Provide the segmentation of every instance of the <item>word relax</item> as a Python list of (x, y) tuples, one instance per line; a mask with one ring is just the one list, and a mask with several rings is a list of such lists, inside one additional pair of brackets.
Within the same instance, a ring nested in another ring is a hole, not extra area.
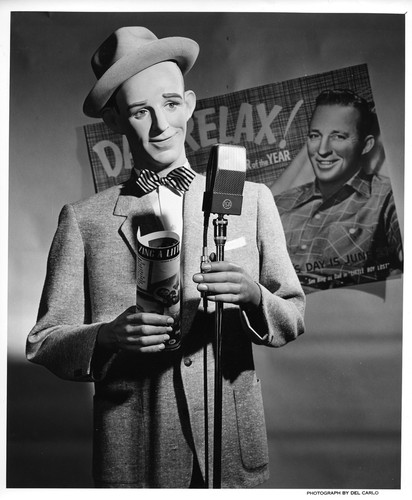
[[(237, 116), (235, 130), (232, 136), (227, 135), (229, 112), (228, 106), (219, 106), (218, 114), (214, 107), (207, 108), (195, 111), (193, 118), (189, 120), (186, 141), (188, 145), (193, 151), (210, 146), (217, 143), (230, 143), (239, 144), (242, 139), (247, 142), (253, 142), (257, 145), (261, 145), (265, 137), (269, 145), (276, 143), (276, 138), (271, 127), (272, 123), (282, 110), (282, 106), (274, 105), (268, 114), (265, 103), (260, 103), (255, 106), (248, 103), (241, 103)], [(285, 137), (289, 127), (297, 112), (305, 101), (301, 100), (296, 103), (289, 118), (284, 135)], [(259, 129), (257, 133), (254, 132), (254, 110), (256, 110), (259, 121)], [(193, 138), (192, 134), (195, 128), (196, 121), (200, 144)], [(282, 150), (287, 144), (284, 138), (279, 142), (279, 146)]]

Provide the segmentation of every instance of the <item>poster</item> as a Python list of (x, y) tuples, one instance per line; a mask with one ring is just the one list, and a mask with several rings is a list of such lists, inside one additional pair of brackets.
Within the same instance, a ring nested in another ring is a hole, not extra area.
[[(240, 144), (247, 150), (247, 180), (266, 184), (271, 190), (277, 202), (284, 227), (289, 253), (306, 294), (314, 291), (385, 280), (402, 274), (402, 242), (389, 179), (381, 170), (385, 160), (384, 147), (379, 136), (379, 117), (377, 117), (374, 145), (367, 158), (367, 169), (375, 181), (382, 176), (386, 185), (385, 195), (380, 195), (359, 214), (349, 212), (359, 211), (359, 207), (344, 201), (346, 207), (321, 209), (310, 222), (309, 215), (314, 209), (311, 205), (297, 213), (286, 213), (283, 200), (288, 193), (301, 198), (302, 185), (311, 186), (314, 181), (314, 175), (309, 163), (306, 147), (308, 128), (316, 98), (322, 91), (329, 89), (349, 89), (363, 98), (373, 107), (373, 97), (367, 65), (361, 64), (323, 73), (257, 87), (199, 100), (194, 113), (188, 124), (186, 139), (187, 156), (193, 168), (200, 174), (205, 174), (211, 146), (217, 143)], [(128, 179), (133, 164), (125, 137), (114, 135), (102, 122), (84, 127), (96, 191), (100, 191)], [(361, 189), (368, 184), (362, 181)], [(317, 218), (323, 220), (317, 225)], [(390, 215), (382, 214), (386, 210)]]

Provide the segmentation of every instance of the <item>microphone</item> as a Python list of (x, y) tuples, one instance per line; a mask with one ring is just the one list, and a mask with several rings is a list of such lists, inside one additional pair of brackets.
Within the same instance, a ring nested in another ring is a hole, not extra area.
[(246, 150), (243, 146), (224, 144), (216, 144), (212, 146), (207, 167), (206, 180), (206, 189), (204, 194), (202, 210), (207, 218), (210, 213), (224, 215), (240, 215), (241, 213), (243, 198), (243, 190), (246, 177)]
[[(246, 177), (246, 150), (243, 146), (224, 144), (214, 144), (211, 149), (208, 162), (206, 176), (206, 186), (203, 199), (202, 209), (204, 213), (203, 234), (203, 246), (201, 258), (201, 265), (209, 261), (208, 244), (207, 240), (210, 214), (212, 213), (217, 214), (220, 219), (225, 215), (240, 215), (241, 213), (243, 198), (243, 190)], [(207, 302), (206, 293), (202, 293), (203, 300), (205, 311), (207, 308)]]
[[(212, 146), (207, 167), (206, 178), (206, 186), (203, 199), (204, 224), (203, 233), (203, 250), (201, 258), (201, 269), (203, 273), (202, 264), (209, 261), (207, 246), (208, 225), (210, 214), (217, 214), (218, 217), (214, 220), (216, 251), (215, 260), (220, 261), (224, 260), (224, 247), (226, 239), (226, 229), (227, 221), (223, 216), (228, 215), (241, 215), (244, 185), (246, 177), (246, 150), (243, 146), (222, 144), (216, 144)], [(215, 302), (215, 372), (214, 395), (213, 466), (213, 488), (221, 488), (222, 422), (222, 368), (221, 364), (222, 348), (222, 334), (223, 302)], [(208, 421), (207, 368), (204, 372), (205, 414), (205, 458), (206, 472), (209, 468)], [(207, 292), (201, 292), (204, 311), (207, 312)], [(207, 356), (207, 348), (204, 347), (204, 366), (208, 367)], [(208, 488), (208, 477), (205, 484)]]

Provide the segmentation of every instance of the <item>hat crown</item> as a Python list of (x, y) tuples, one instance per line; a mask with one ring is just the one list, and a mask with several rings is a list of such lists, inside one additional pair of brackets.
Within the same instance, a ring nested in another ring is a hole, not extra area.
[(147, 44), (159, 40), (151, 31), (144, 27), (122, 27), (114, 32), (102, 43), (93, 56), (91, 63), (93, 71), (98, 79), (117, 61), (126, 55), (132, 52), (136, 52), (140, 47)]
[(119, 28), (106, 39), (95, 52), (91, 60), (91, 65), (97, 81), (83, 103), (83, 111), (88, 116), (97, 118), (102, 116), (102, 111), (105, 105), (118, 87), (122, 85), (127, 79), (153, 65), (165, 61), (175, 61), (184, 75), (191, 69), (199, 53), (199, 46), (195, 41), (184, 37), (169, 37), (158, 39), (151, 31), (144, 27), (133, 26)]

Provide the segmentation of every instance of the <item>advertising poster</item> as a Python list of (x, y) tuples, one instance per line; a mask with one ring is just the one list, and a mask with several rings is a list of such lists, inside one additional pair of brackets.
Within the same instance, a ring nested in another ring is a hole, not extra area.
[[(284, 227), (288, 248), (293, 264), (306, 293), (327, 289), (385, 280), (402, 274), (402, 243), (390, 181), (385, 165), (384, 146), (380, 140), (379, 119), (376, 113), (367, 64), (361, 64), (327, 72), (275, 83), (199, 100), (189, 124), (186, 139), (187, 156), (193, 168), (200, 174), (205, 174), (211, 146), (217, 143), (244, 145), (247, 152), (247, 180), (266, 184), (274, 195)], [(367, 101), (375, 118), (372, 132), (374, 139), (372, 149), (362, 156), (364, 177), (357, 179), (348, 187), (321, 201), (307, 151), (308, 131), (317, 96), (323, 91), (331, 89), (348, 89)], [(133, 166), (126, 139), (112, 133), (102, 122), (84, 127), (96, 192), (100, 191), (127, 179)]]

